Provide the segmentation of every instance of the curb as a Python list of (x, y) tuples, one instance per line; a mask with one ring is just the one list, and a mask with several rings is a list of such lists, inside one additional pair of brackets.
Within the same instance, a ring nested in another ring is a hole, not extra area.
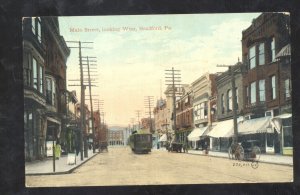
[[(281, 165), (286, 166), (293, 167), (293, 164), (279, 163), (275, 162), (271, 162), (261, 161), (259, 159), (258, 163), (272, 164), (277, 165)], [(194, 155), (198, 155), (211, 157), (222, 158), (228, 159), (228, 157), (220, 156), (206, 155), (202, 154), (190, 153), (185, 153), (187, 154)], [(245, 162), (247, 162), (246, 160)]]
[(96, 154), (87, 159), (83, 162), (77, 166), (74, 167), (69, 170), (65, 171), (58, 172), (54, 172), (40, 173), (30, 173), (26, 174), (25, 172), (25, 176), (33, 176), (48, 175), (56, 175), (69, 174), (73, 172), (73, 171), (81, 166), (87, 162), (91, 159), (95, 157), (95, 156), (99, 154), (100, 153), (94, 153)]

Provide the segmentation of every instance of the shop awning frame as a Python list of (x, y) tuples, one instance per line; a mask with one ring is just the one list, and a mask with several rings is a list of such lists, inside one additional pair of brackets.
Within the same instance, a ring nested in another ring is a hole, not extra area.
[(215, 127), (213, 127), (211, 131), (207, 134), (207, 136), (216, 138), (225, 137), (232, 137), (233, 135), (233, 119), (231, 119), (229, 120), (221, 121), (216, 123)]
[(199, 138), (204, 135), (205, 135), (206, 131), (207, 133), (208, 127), (208, 126), (204, 127), (192, 129), (194, 130), (189, 134), (187, 138), (188, 138), (189, 141), (198, 141), (202, 138)]

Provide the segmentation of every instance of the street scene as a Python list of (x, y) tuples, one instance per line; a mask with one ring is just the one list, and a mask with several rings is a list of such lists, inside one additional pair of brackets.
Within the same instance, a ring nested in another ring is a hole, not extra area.
[(229, 160), (227, 158), (213, 157), (205, 155), (195, 155), (183, 153), (179, 154), (175, 153), (170, 153), (166, 151), (153, 150), (151, 154), (143, 155), (137, 155), (131, 152), (128, 147), (111, 147), (108, 153), (100, 153), (74, 171), (70, 174), (27, 176), (26, 182), (26, 186), (30, 187), (73, 186), (109, 186), (132, 185), (153, 185), (182, 184), (239, 183), (258, 183), (281, 182), (291, 182), (292, 175), (292, 166), (270, 164), (268, 163), (259, 163), (258, 168), (251, 167), (251, 162), (245, 162), (241, 161)]
[(146, 15), (56, 17), (41, 17), (23, 18), (24, 131), (25, 183), (27, 187), (91, 186), (192, 184), (249, 183), (293, 182), (293, 148), (290, 25), (290, 13), (273, 13), (199, 14)]

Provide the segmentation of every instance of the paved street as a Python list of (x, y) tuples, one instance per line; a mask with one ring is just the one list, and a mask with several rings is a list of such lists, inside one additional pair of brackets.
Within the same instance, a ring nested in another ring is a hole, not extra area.
[(169, 153), (163, 150), (154, 150), (149, 154), (133, 154), (128, 147), (109, 148), (109, 153), (100, 153), (75, 170), (70, 174), (54, 175), (32, 176), (26, 176), (26, 187), (33, 187), (64, 186), (103, 186), (126, 185), (151, 185), (174, 184), (195, 184), (218, 183), (244, 183), (267, 182), (288, 182), (292, 181), (293, 175), (293, 168), (290, 166), (278, 165), (262, 163), (258, 163), (258, 167), (251, 166), (251, 162), (243, 162), (235, 161), (224, 158), (200, 155), (194, 155), (183, 153)]

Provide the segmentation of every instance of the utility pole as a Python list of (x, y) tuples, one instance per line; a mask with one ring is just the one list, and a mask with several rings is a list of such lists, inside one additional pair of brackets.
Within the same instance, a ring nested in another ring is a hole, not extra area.
[(238, 143), (238, 133), (237, 116), (237, 102), (236, 91), (235, 78), (235, 74), (240, 73), (242, 73), (242, 70), (233, 70), (233, 67), (241, 67), (244, 65), (240, 64), (235, 64), (237, 65), (217, 65), (217, 67), (228, 67), (228, 69), (231, 79), (232, 97), (233, 121), (234, 131), (233, 142), (234, 144)]
[(129, 119), (131, 120), (132, 127), (131, 132), (135, 131), (134, 130), (134, 118)]
[(144, 102), (145, 104), (145, 108), (150, 110), (147, 112), (149, 113), (145, 112), (147, 113), (145, 114), (149, 114), (149, 121), (150, 133), (153, 133), (152, 120), (151, 114), (151, 110), (153, 107), (153, 103), (154, 99), (153, 98), (155, 97), (151, 96), (145, 96)]
[[(92, 131), (93, 147), (93, 153), (95, 153), (95, 133), (94, 118), (93, 108), (92, 95), (91, 84), (90, 69), (90, 62), (89, 58), (96, 58), (94, 57), (88, 57), (87, 55), (86, 59), (87, 58), (88, 76), (89, 86), (90, 102), (91, 116), (92, 127)], [(94, 60), (93, 62), (95, 62)]]
[[(82, 54), (81, 49), (83, 48), (92, 49), (92, 47), (82, 47), (81, 44), (84, 43), (94, 43), (92, 42), (71, 41), (65, 41), (71, 43), (76, 43), (80, 46), (76, 47), (68, 47), (71, 48), (79, 48), (79, 56), (80, 74), (80, 78), (81, 96), (81, 100), (80, 111), (81, 113), (80, 134), (79, 144), (80, 146), (81, 160), (83, 161), (83, 146), (82, 142), (86, 139), (85, 133), (86, 135), (85, 126), (86, 128), (85, 113), (85, 88), (83, 74), (82, 58)], [(84, 133), (84, 137), (83, 135)], [(85, 132), (82, 132), (83, 131)]]
[(139, 119), (141, 110), (136, 110), (136, 112), (138, 119), (138, 130), (140, 130), (140, 120)]
[[(180, 70), (175, 70), (173, 66), (171, 70), (164, 70), (166, 71), (165, 73), (166, 85), (170, 86), (170, 84), (172, 88), (173, 106), (173, 110), (172, 114), (173, 126), (172, 128), (175, 133), (176, 131), (176, 94), (180, 93), (179, 89), (178, 92), (176, 89), (178, 88), (176, 87), (177, 85), (180, 90), (181, 85), (180, 87), (181, 77)], [(176, 141), (178, 140), (178, 136), (176, 133)], [(170, 79), (172, 80), (167, 80)]]

